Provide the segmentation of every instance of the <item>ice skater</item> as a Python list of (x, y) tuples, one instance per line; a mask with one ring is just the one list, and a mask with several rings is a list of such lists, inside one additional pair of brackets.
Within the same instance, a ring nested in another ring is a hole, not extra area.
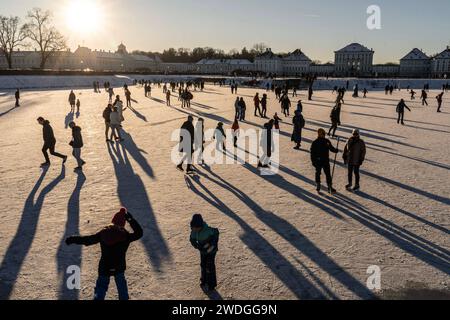
[(71, 92), (70, 92), (68, 100), (71, 108), (71, 112), (73, 113), (75, 112), (76, 100), (76, 96), (72, 89)]
[[(348, 141), (344, 149), (343, 156), (344, 163), (348, 166), (348, 183), (346, 188), (349, 192), (351, 190), (356, 191), (360, 190), (360, 168), (363, 164), (365, 160), (366, 154), (366, 146), (364, 141), (360, 138), (360, 134), (359, 130), (355, 129), (352, 134), (352, 136)], [(355, 185), (352, 190), (353, 183), (353, 173), (355, 176)]]
[(401, 100), (397, 106), (396, 111), (398, 114), (398, 118), (397, 123), (400, 124), (404, 125), (404, 118), (405, 108), (411, 112), (411, 110), (406, 104), (404, 100), (405, 99), (401, 99)]
[(340, 117), (341, 113), (341, 105), (339, 102), (332, 110), (330, 116), (331, 122), (331, 126), (328, 133), (328, 136), (332, 136), (332, 138), (335, 138), (336, 131), (339, 125), (341, 125)]
[(421, 98), (422, 100), (422, 106), (426, 106), (424, 105), (428, 106), (428, 102), (427, 101), (428, 95), (426, 91), (427, 90), (422, 90)]
[(225, 153), (226, 151), (226, 139), (227, 137), (223, 127), (225, 125), (221, 122), (219, 122), (215, 130), (215, 132), (213, 138), (216, 142), (216, 149), (217, 151)]
[(194, 172), (192, 165), (193, 158), (192, 156), (194, 148), (195, 134), (195, 129), (193, 124), (193, 120), (194, 120), (192, 116), (188, 116), (187, 122), (186, 120), (181, 127), (180, 140), (179, 149), (180, 153), (185, 153), (180, 163), (177, 167), (180, 171), (184, 171), (183, 167), (183, 163), (187, 161), (187, 166), (186, 173), (190, 173)]
[(260, 105), (261, 101), (259, 97), (259, 93), (256, 93), (256, 94), (253, 100), (254, 100), (254, 104), (255, 110), (254, 115), (255, 117), (259, 116), (257, 114), (258, 112), (260, 117), (262, 117), (262, 113), (260, 107)]
[[(121, 124), (122, 122), (119, 111), (118, 112), (118, 107), (113, 107), (111, 112), (110, 115), (111, 138), (108, 140), (112, 142), (115, 141), (123, 142), (124, 140), (122, 137), (120, 132), (121, 128)], [(114, 139), (114, 140), (111, 139), (115, 138)]]
[(261, 111), (262, 117), (267, 119), (267, 98), (268, 100), (267, 94), (263, 94), (263, 96), (261, 100)]
[(63, 164), (65, 164), (67, 160), (68, 156), (60, 154), (55, 151), (56, 139), (54, 135), (54, 133), (49, 121), (44, 119), (43, 117), (39, 117), (37, 120), (39, 124), (43, 126), (43, 136), (44, 144), (42, 148), (42, 154), (43, 152), (45, 158), (45, 162), (41, 164), (41, 167), (47, 167), (51, 165), (50, 160), (48, 155), (47, 150), (49, 150), (51, 155), (63, 159)]
[(296, 143), (296, 146), (293, 148), (296, 150), (300, 150), (301, 146), (302, 138), (302, 131), (305, 126), (305, 120), (301, 112), (297, 110), (296, 112), (295, 110), (295, 115), (293, 118), (293, 132), (291, 137), (291, 141)]
[(112, 108), (113, 108), (112, 104), (108, 104), (108, 105), (104, 110), (102, 115), (104, 119), (105, 123), (105, 132), (106, 142), (111, 142), (110, 138), (109, 137), (109, 131), (111, 127), (111, 118)]
[(166, 104), (167, 106), (171, 106), (171, 92), (172, 91), (168, 90), (166, 92)]
[(438, 107), (437, 112), (440, 113), (441, 111), (442, 104), (443, 102), (443, 98), (444, 92), (443, 92), (439, 94), (436, 98), (438, 105)]
[(322, 169), (326, 176), (328, 191), (331, 194), (336, 193), (336, 191), (333, 187), (333, 179), (331, 173), (330, 163), (329, 158), (329, 152), (337, 153), (340, 151), (334, 147), (328, 139), (326, 139), (326, 133), (324, 129), (318, 129), (318, 138), (312, 143), (311, 150), (311, 158), (312, 164), (316, 170), (315, 179), (317, 187), (317, 192), (321, 192), (321, 175)]
[(15, 93), (15, 98), (16, 102), (15, 103), (15, 107), (20, 107), (20, 91), (18, 88)]
[[(129, 300), (128, 286), (125, 275), (126, 267), (126, 254), (130, 244), (142, 238), (143, 234), (143, 230), (141, 226), (124, 207), (113, 217), (111, 224), (105, 227), (96, 234), (89, 236), (74, 236), (68, 237), (65, 241), (68, 246), (74, 244), (79, 245), (92, 246), (100, 243), (101, 249), (101, 256), (98, 269), (98, 277), (95, 288), (94, 300), (105, 300), (106, 295), (109, 287), (111, 277), (114, 277), (119, 297), (119, 300)], [(133, 232), (131, 233), (125, 229), (126, 222), (128, 222)]]
[(191, 229), (190, 240), (191, 245), (200, 252), (200, 261), (201, 271), (200, 286), (204, 292), (209, 293), (215, 290), (217, 286), (217, 279), (215, 261), (216, 255), (218, 251), (219, 231), (217, 228), (212, 228), (205, 222), (200, 214), (195, 214), (192, 219), (190, 225)]
[(82, 168), (86, 163), (81, 157), (81, 149), (83, 146), (83, 141), (80, 127), (76, 125), (76, 123), (72, 121), (69, 125), (72, 131), (72, 139), (70, 143), (69, 144), (73, 149), (72, 155), (73, 155), (76, 160), (78, 165), (75, 169), (75, 171), (82, 170)]

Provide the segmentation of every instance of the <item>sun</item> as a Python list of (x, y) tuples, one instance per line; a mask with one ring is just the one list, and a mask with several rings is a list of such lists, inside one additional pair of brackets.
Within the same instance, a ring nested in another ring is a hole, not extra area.
[(94, 32), (100, 28), (104, 22), (103, 11), (98, 0), (70, 0), (66, 6), (65, 15), (65, 21), (69, 29), (74, 33), (87, 34), (91, 32)]

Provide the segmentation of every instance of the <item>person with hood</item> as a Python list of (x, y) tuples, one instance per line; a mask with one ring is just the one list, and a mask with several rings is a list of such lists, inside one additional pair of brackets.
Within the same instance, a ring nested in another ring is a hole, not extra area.
[(73, 121), (69, 123), (69, 127), (71, 128), (72, 132), (72, 139), (70, 143), (69, 144), (73, 149), (73, 153), (72, 153), (74, 157), (77, 161), (78, 167), (75, 168), (75, 170), (82, 170), (82, 168), (85, 164), (85, 162), (81, 157), (81, 149), (83, 146), (83, 141), (80, 127), (76, 125), (77, 124)]
[(60, 154), (55, 151), (56, 139), (54, 135), (54, 133), (49, 121), (44, 119), (43, 117), (39, 117), (37, 120), (39, 124), (43, 126), (43, 136), (44, 144), (42, 148), (42, 151), (44, 155), (46, 161), (40, 165), (43, 167), (50, 166), (50, 160), (48, 155), (47, 150), (49, 150), (51, 155), (58, 157), (62, 159), (63, 159), (63, 164), (65, 164), (67, 160), (68, 156)]
[(398, 118), (397, 123), (400, 124), (404, 125), (404, 118), (405, 108), (411, 112), (411, 110), (406, 104), (404, 100), (405, 99), (401, 99), (401, 100), (397, 106), (396, 111), (398, 114)]
[(20, 91), (18, 88), (15, 93), (15, 98), (16, 102), (15, 105), (16, 107), (20, 107)]
[(76, 96), (72, 89), (69, 95), (69, 99), (68, 100), (71, 108), (71, 112), (75, 112), (76, 98)]
[(315, 179), (317, 187), (317, 192), (321, 192), (321, 175), (322, 169), (326, 176), (328, 191), (331, 195), (337, 191), (333, 187), (333, 183), (332, 179), (329, 159), (329, 155), (330, 151), (334, 153), (338, 153), (340, 151), (334, 147), (328, 139), (326, 139), (326, 133), (324, 129), (318, 129), (318, 137), (312, 144), (310, 152), (311, 152), (311, 160), (313, 165), (316, 170)]
[(254, 105), (255, 109), (254, 116), (257, 117), (257, 113), (259, 113), (259, 116), (262, 117), (262, 111), (261, 113), (260, 105), (261, 101), (259, 97), (259, 93), (256, 93), (256, 94), (254, 98)]
[(212, 228), (205, 222), (200, 214), (195, 214), (192, 219), (190, 225), (191, 229), (190, 240), (191, 245), (200, 252), (200, 260), (201, 272), (200, 287), (206, 292), (213, 292), (217, 286), (217, 279), (215, 261), (216, 255), (218, 251), (219, 231), (217, 228)]
[(194, 148), (195, 133), (195, 129), (193, 123), (193, 117), (189, 114), (187, 121), (185, 121), (181, 127), (180, 144), (179, 143), (180, 148), (179, 151), (185, 154), (180, 163), (177, 167), (180, 171), (184, 171), (183, 164), (186, 160), (187, 166), (186, 173), (191, 173), (195, 170), (192, 169), (192, 156)]
[(339, 102), (332, 110), (330, 115), (331, 121), (331, 126), (328, 133), (328, 137), (329, 135), (330, 137), (332, 132), (332, 138), (335, 138), (335, 134), (338, 127), (341, 123), (340, 120), (341, 109), (341, 105)]
[[(141, 226), (124, 207), (112, 218), (112, 223), (93, 235), (89, 236), (74, 236), (68, 237), (65, 241), (68, 246), (74, 244), (79, 245), (92, 246), (100, 243), (101, 251), (101, 256), (98, 269), (98, 278), (96, 283), (94, 300), (104, 300), (107, 293), (110, 281), (110, 277), (113, 276), (115, 280), (119, 296), (119, 300), (129, 300), (128, 285), (125, 277), (126, 265), (126, 254), (130, 244), (135, 241), (141, 239), (143, 235), (143, 231)], [(133, 232), (131, 233), (125, 229), (126, 222), (128, 222)]]
[(113, 107), (112, 111), (110, 114), (110, 118), (111, 136), (110, 141), (114, 141), (112, 139), (113, 137), (115, 141), (119, 141), (121, 142), (125, 140), (121, 137), (120, 131), (121, 125), (121, 120), (119, 112), (117, 107)]
[(355, 176), (355, 185), (352, 190), (357, 192), (360, 188), (360, 168), (365, 160), (366, 154), (366, 146), (364, 141), (360, 138), (360, 134), (359, 130), (355, 129), (352, 134), (352, 137), (348, 141), (344, 149), (343, 158), (345, 164), (348, 165), (348, 184), (346, 187), (347, 190), (351, 190), (353, 183), (353, 173)]
[(203, 118), (199, 118), (196, 124), (195, 129), (195, 137), (194, 141), (195, 151), (198, 152), (198, 163), (202, 164), (202, 166), (205, 162), (203, 157), (204, 149), (205, 138), (204, 131), (204, 120)]
[(305, 120), (301, 112), (300, 111), (296, 111), (293, 120), (293, 133), (291, 139), (291, 141), (296, 143), (296, 146), (293, 148), (296, 150), (300, 150), (301, 146), (302, 138), (302, 131), (305, 126)]
[(267, 119), (267, 101), (268, 97), (267, 94), (263, 94), (263, 96), (261, 100), (261, 111), (262, 117)]
[(441, 111), (442, 104), (443, 102), (443, 98), (444, 92), (441, 93), (436, 97), (438, 105), (438, 107), (437, 112), (440, 113)]
[(109, 131), (111, 127), (110, 125), (111, 119), (110, 115), (111, 117), (112, 108), (113, 108), (112, 104), (108, 104), (108, 105), (104, 110), (102, 115), (104, 119), (105, 123), (105, 134), (106, 142), (110, 142), (111, 141), (109, 137)]

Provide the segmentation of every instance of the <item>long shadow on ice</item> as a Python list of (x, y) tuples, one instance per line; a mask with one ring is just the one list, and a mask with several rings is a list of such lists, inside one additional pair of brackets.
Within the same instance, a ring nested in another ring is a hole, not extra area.
[(37, 229), (40, 215), (45, 198), (65, 177), (65, 167), (62, 166), (61, 174), (51, 182), (47, 186), (43, 188), (36, 200), (35, 197), (47, 173), (47, 169), (43, 170), (39, 178), (31, 192), (26, 199), (20, 223), (13, 239), (7, 249), (0, 267), (0, 299), (9, 299), (14, 288), (14, 285), (20, 273), (23, 264), (31, 248)]
[(77, 178), (76, 185), (70, 198), (69, 198), (67, 210), (67, 217), (64, 236), (62, 238), (57, 253), (57, 266), (59, 286), (58, 296), (60, 300), (77, 300), (79, 296), (79, 290), (69, 290), (66, 283), (69, 275), (66, 273), (68, 266), (77, 266), (81, 268), (82, 252), (82, 246), (67, 246), (64, 241), (67, 237), (80, 234), (79, 226), (80, 214), (80, 193), (84, 185), (86, 178), (82, 172), (77, 172)]
[[(320, 299), (329, 298), (336, 299), (335, 295), (327, 296), (326, 294), (329, 290), (322, 292), (314, 283), (309, 280), (279, 252), (262, 236), (249, 225), (237, 214), (209, 190), (201, 181), (199, 177), (185, 177), (187, 185), (192, 192), (196, 194), (205, 201), (236, 222), (244, 232), (240, 237), (244, 243), (283, 283), (286, 287), (294, 293), (297, 298), (302, 299)], [(322, 283), (320, 283), (321, 288), (326, 286)]]
[[(242, 191), (229, 183), (211, 171), (207, 172), (216, 179), (209, 178), (205, 175), (209, 180), (232, 193), (253, 211), (256, 217), (278, 234), (303, 254), (316, 264), (330, 276), (340, 283), (359, 297), (365, 299), (375, 297), (372, 292), (335, 262), (330, 258), (311, 241), (289, 222), (273, 213), (265, 210)], [(313, 195), (304, 189), (296, 193), (302, 200), (316, 206), (338, 218), (342, 219), (340, 214), (335, 212), (332, 208), (327, 208), (325, 204), (333, 204), (329, 201), (325, 201), (321, 204), (321, 199), (318, 195)], [(266, 177), (269, 181), (280, 177)], [(282, 185), (289, 185), (289, 182), (283, 180)], [(254, 171), (249, 165), (245, 165), (250, 170)]]
[[(122, 205), (128, 209), (132, 213), (142, 226), (144, 230), (144, 236), (142, 242), (145, 248), (150, 261), (154, 269), (159, 271), (163, 264), (164, 260), (171, 260), (170, 253), (165, 240), (162, 235), (160, 230), (145, 186), (140, 176), (135, 173), (129, 158), (129, 152), (126, 146), (114, 145), (108, 144), (108, 150), (113, 163), (118, 185), (117, 190), (118, 196)], [(148, 168), (144, 168), (147, 174), (154, 176), (149, 165)]]

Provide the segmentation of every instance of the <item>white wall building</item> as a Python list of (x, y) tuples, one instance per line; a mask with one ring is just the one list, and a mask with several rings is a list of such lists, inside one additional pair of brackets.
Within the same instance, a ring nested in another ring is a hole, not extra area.
[(301, 75), (309, 72), (309, 69), (312, 62), (310, 58), (305, 55), (299, 48), (293, 52), (282, 58), (283, 70), (283, 74), (288, 76), (292, 76)]
[(391, 78), (394, 77), (398, 77), (400, 72), (400, 64), (389, 63), (387, 64), (381, 64), (373, 65), (372, 69), (374, 77), (387, 77)]
[(434, 57), (432, 64), (432, 74), (434, 77), (445, 78), (449, 78), (450, 76), (450, 47), (448, 46), (443, 52)]
[(282, 57), (273, 53), (271, 49), (267, 49), (266, 52), (256, 57), (254, 62), (255, 66), (255, 72), (262, 72), (267, 74), (271, 73), (272, 74), (276, 74), (280, 75), (283, 74), (283, 61)]
[(415, 48), (400, 60), (400, 71), (399, 73), (401, 77), (414, 77), (412, 78), (421, 77), (427, 77), (430, 75), (431, 67), (431, 58), (426, 55), (423, 51)]
[(335, 74), (338, 76), (352, 77), (363, 76), (372, 76), (372, 71), (374, 51), (363, 46), (363, 45), (357, 43), (353, 43), (335, 52)]
[(197, 69), (200, 74), (232, 74), (233, 72), (240, 71), (249, 72), (254, 71), (254, 64), (248, 60), (244, 59), (203, 59), (196, 63)]

